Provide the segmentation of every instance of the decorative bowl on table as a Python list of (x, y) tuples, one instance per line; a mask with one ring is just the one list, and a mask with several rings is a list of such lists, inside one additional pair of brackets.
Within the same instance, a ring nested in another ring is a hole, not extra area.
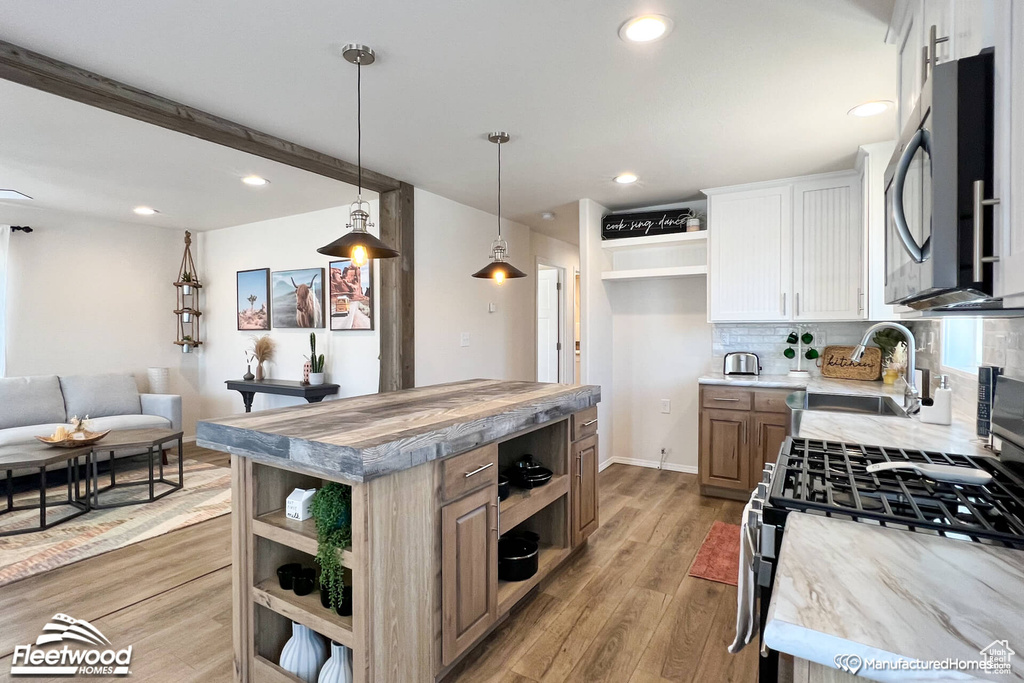
[(50, 437), (36, 436), (39, 441), (48, 445), (56, 447), (69, 448), (76, 448), (95, 444), (109, 434), (110, 430), (99, 432), (84, 431), (74, 432), (64, 432), (63, 434), (59, 431)]

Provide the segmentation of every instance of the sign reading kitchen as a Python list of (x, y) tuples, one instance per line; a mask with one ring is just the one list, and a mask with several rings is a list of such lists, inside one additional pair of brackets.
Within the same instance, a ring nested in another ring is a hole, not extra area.
[(688, 221), (694, 219), (698, 222), (690, 227), (691, 231), (699, 229), (699, 217), (690, 209), (675, 209), (669, 210), (607, 215), (602, 220), (602, 240), (615, 239), (656, 235), (663, 235), (686, 232)]

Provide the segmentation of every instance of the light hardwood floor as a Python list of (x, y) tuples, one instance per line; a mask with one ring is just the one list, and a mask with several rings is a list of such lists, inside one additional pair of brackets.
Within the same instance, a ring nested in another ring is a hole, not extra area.
[[(627, 683), (756, 681), (757, 653), (752, 647), (735, 656), (725, 650), (734, 633), (736, 588), (687, 576), (689, 565), (714, 519), (738, 523), (741, 504), (699, 497), (695, 476), (614, 464), (600, 475), (601, 526), (585, 546), (528, 598), (446, 678), (445, 683), (489, 681), (516, 683), (573, 681)], [(118, 647), (134, 645), (131, 681), (231, 681), (230, 527), (226, 516), (0, 588), (0, 683), (21, 680), (8, 677), (14, 645), (33, 641), (46, 621), (58, 611), (93, 622)], [(185, 456), (226, 465), (226, 456), (191, 446)]]

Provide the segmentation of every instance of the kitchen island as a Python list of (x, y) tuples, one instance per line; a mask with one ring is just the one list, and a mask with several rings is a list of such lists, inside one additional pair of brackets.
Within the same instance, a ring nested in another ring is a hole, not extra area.
[[(597, 409), (600, 387), (483, 380), (469, 381), (352, 398), (199, 422), (197, 444), (232, 454), (234, 659), (236, 681), (298, 681), (277, 665), (293, 621), (352, 649), (355, 682), (403, 682), (436, 681), (504, 618), (508, 611), (597, 529)], [(279, 587), (275, 568), (294, 561), (312, 567), (318, 544), (314, 520), (298, 522), (285, 517), (285, 499), (294, 488), (318, 488), (330, 480), (351, 487), (352, 545), (340, 553), (347, 585), (352, 587), (352, 616), (341, 616), (322, 607), (316, 593), (300, 597)], [(534, 532), (540, 538), (539, 571), (526, 581), (508, 582), (498, 580), (497, 537), (513, 530)], [(497, 474), (528, 453), (554, 472), (549, 484), (534, 489), (517, 489), (499, 502)]]

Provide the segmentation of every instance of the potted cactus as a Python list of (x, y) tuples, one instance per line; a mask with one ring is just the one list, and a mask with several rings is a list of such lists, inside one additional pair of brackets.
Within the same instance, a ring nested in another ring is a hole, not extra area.
[(324, 354), (316, 355), (316, 337), (315, 333), (310, 333), (310, 340), (311, 354), (309, 358), (310, 365), (309, 382), (310, 386), (317, 386), (325, 383), (325, 373), (324, 369), (325, 363), (325, 358)]

